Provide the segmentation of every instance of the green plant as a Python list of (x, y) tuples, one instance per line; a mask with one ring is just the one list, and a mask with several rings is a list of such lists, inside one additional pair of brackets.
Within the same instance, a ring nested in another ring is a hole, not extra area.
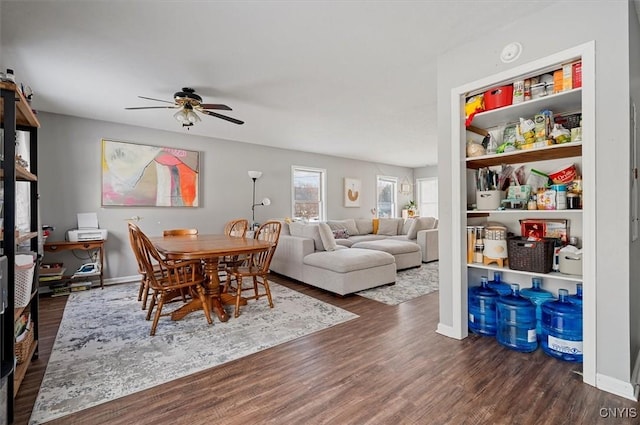
[(414, 200), (409, 200), (405, 206), (405, 209), (414, 209), (416, 208), (416, 204)]

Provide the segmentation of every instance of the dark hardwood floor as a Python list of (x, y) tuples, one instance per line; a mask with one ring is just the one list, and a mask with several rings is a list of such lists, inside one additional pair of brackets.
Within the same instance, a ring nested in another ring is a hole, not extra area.
[[(274, 281), (357, 314), (359, 318), (244, 358), (55, 420), (49, 424), (239, 424), (587, 424), (638, 424), (640, 413), (638, 403), (603, 392), (583, 383), (579, 375), (580, 365), (560, 361), (545, 355), (540, 349), (532, 354), (518, 353), (499, 346), (495, 339), (471, 336), (460, 342), (435, 333), (438, 320), (438, 294), (434, 293), (396, 306), (389, 306), (355, 295), (342, 298), (274, 275)], [(27, 425), (67, 299), (42, 297), (41, 301), (40, 355), (30, 368), (17, 396), (15, 424)]]

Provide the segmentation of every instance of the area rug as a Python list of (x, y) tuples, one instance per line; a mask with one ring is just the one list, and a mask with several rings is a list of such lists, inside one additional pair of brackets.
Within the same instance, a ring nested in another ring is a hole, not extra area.
[(270, 284), (275, 307), (270, 310), (266, 298), (250, 302), (242, 308), (240, 317), (234, 319), (232, 306), (226, 311), (232, 315), (227, 323), (222, 323), (214, 317), (214, 325), (208, 325), (202, 312), (193, 312), (180, 321), (171, 321), (169, 317), (161, 317), (154, 337), (149, 336), (151, 322), (145, 320), (145, 313), (137, 300), (138, 282), (70, 294), (29, 424), (38, 424), (204, 370), (347, 321), (359, 316), (277, 284)]
[(395, 285), (390, 285), (382, 286), (358, 292), (355, 294), (389, 305), (396, 305), (430, 293), (438, 290), (439, 286), (438, 261), (428, 263), (424, 263), (418, 268), (409, 269), (397, 272)]

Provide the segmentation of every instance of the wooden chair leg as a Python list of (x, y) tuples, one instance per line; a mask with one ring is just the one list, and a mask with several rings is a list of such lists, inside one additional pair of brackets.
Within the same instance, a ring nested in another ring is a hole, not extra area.
[(138, 296), (138, 301), (142, 301), (142, 297), (145, 286), (145, 283), (146, 279), (144, 278), (142, 278), (140, 284)]
[(259, 297), (258, 287), (258, 283), (257, 276), (254, 275), (253, 278), (253, 280), (254, 296), (257, 301)]
[(161, 313), (162, 308), (164, 303), (164, 298), (160, 296), (160, 299), (156, 308), (156, 313), (154, 317), (151, 329), (150, 335), (153, 336), (155, 335), (156, 329)]
[(235, 318), (239, 317), (240, 311), (240, 306), (242, 291), (242, 284), (243, 280), (242, 275), (237, 275), (236, 278), (236, 299), (234, 316)]
[(262, 278), (262, 281), (265, 288), (265, 290), (268, 300), (270, 308), (272, 308), (274, 307), (270, 290), (269, 284), (267, 279), (264, 275)]
[(151, 319), (151, 315), (157, 300), (156, 297), (157, 295), (155, 290), (151, 296), (150, 304), (147, 311), (146, 319), (147, 321)]
[(147, 282), (146, 278), (143, 285), (142, 302), (142, 310), (145, 310), (147, 307), (147, 303), (149, 292), (148, 280)]

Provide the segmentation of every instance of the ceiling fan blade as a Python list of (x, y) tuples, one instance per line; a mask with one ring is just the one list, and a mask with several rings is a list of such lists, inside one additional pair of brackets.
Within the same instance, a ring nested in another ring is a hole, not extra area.
[(204, 109), (208, 109), (223, 110), (231, 111), (232, 110), (229, 106), (222, 104), (200, 104), (200, 107)]
[(142, 96), (138, 96), (139, 98), (148, 100), (157, 101), (161, 102), (174, 104), (176, 102), (152, 98)]
[(201, 112), (205, 114), (213, 116), (233, 123), (240, 125), (244, 124), (244, 121), (239, 120), (223, 115), (213, 112), (206, 110), (202, 110)]
[(178, 107), (179, 106), (173, 105), (175, 106), (164, 106), (146, 107), (127, 107), (124, 109), (128, 110), (145, 109), (174, 109)]

